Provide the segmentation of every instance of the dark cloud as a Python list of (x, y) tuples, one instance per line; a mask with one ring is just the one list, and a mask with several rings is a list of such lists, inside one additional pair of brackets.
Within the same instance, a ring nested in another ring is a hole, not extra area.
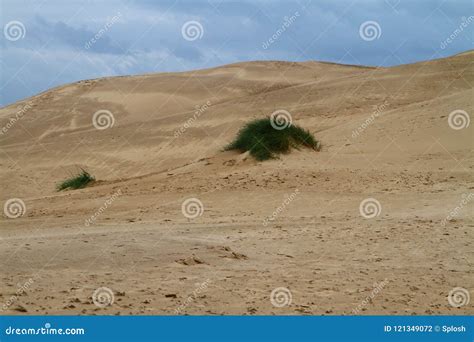
[(96, 31), (82, 27), (77, 28), (67, 24), (62, 21), (50, 22), (42, 17), (37, 15), (31, 27), (31, 34), (34, 38), (32, 42), (40, 45), (55, 46), (67, 46), (79, 50), (89, 49), (91, 51), (96, 53), (117, 54), (123, 54), (124, 50), (116, 43), (114, 43), (110, 37), (106, 35), (106, 28), (107, 22)]

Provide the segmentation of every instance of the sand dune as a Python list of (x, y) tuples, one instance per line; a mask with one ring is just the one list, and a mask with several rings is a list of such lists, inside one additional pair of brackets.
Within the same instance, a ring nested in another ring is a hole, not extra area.
[[(447, 302), (448, 293), (455, 287), (474, 289), (472, 241), (473, 237), (474, 147), (473, 124), (453, 128), (449, 123), (450, 113), (463, 110), (468, 116), (473, 113), (474, 51), (448, 58), (388, 68), (376, 68), (313, 62), (249, 62), (190, 72), (96, 79), (62, 86), (0, 109), (2, 203), (12, 198), (22, 198), (27, 211), (20, 218), (1, 218), (0, 239), (1, 276), (0, 299), (7, 313), (58, 314), (353, 314), (355, 309), (360, 314), (465, 314), (472, 311), (472, 303), (456, 309)], [(310, 130), (322, 144), (321, 152), (303, 149), (266, 162), (257, 162), (247, 155), (221, 151), (246, 121), (267, 116), (281, 108), (291, 113), (293, 122)], [(97, 177), (97, 182), (86, 189), (56, 192), (55, 185), (82, 167)], [(91, 301), (93, 291), (103, 286), (114, 290), (115, 304), (100, 309)], [(202, 215), (193, 219), (182, 214), (182, 202), (195, 197), (204, 205)], [(270, 300), (272, 290), (281, 286), (290, 290), (292, 301), (283, 307), (274, 306)], [(380, 204), (378, 217), (364, 218), (358, 209), (362, 201), (374, 197)], [(100, 110), (111, 112), (113, 125), (103, 130), (93, 127), (93, 114)], [(31, 284), (19, 294), (17, 290), (31, 278)], [(366, 302), (377, 286), (381, 289)]]

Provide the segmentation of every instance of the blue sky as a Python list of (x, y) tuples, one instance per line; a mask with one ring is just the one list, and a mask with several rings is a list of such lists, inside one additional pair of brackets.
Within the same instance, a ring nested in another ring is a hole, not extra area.
[(110, 76), (198, 69), (241, 61), (260, 60), (282, 60), (295, 61), (318, 60), (342, 63), (389, 66), (448, 56), (473, 48), (474, 11), (472, 1), (401, 0), (319, 1), (296, 0), (292, 1), (221, 1), (204, 0), (200, 1), (84, 0), (2, 0), (0, 4), (2, 34), (0, 38), (0, 107), (55, 86), (84, 79)]

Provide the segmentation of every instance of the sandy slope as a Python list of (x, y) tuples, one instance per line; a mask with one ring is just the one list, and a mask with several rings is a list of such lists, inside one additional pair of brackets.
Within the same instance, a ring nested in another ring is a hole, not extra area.
[[(455, 286), (474, 291), (473, 216), (473, 124), (457, 131), (448, 125), (448, 114), (457, 109), (473, 114), (473, 51), (449, 58), (389, 68), (371, 68), (322, 63), (250, 62), (191, 72), (113, 78), (85, 81), (53, 89), (0, 110), (0, 126), (9, 128), (0, 136), (2, 203), (11, 198), (21, 198), (26, 204), (26, 213), (18, 219), (2, 217), (0, 232), (0, 300), (6, 313), (97, 314), (350, 314), (357, 310), (362, 314), (472, 314), (472, 302), (457, 309), (448, 304), (447, 295)], [(245, 155), (221, 151), (245, 121), (257, 117), (263, 117), (281, 108), (290, 111), (294, 122), (311, 130), (323, 144), (322, 151), (298, 150), (277, 160), (258, 163)], [(87, 168), (100, 180), (88, 189), (56, 193), (54, 185), (81, 167)], [(91, 294), (102, 285), (114, 291), (115, 303), (102, 309), (93, 304)], [(186, 219), (181, 210), (182, 201), (195, 196), (204, 204), (202, 217)], [(368, 219), (361, 216), (358, 205), (366, 198), (376, 198), (381, 204), (380, 216)], [(115, 122), (109, 129), (99, 130), (92, 125), (92, 114), (101, 109), (112, 112)], [(292, 304), (279, 308), (270, 302), (271, 291), (279, 286), (291, 290)], [(87, 226), (84, 221), (100, 211), (94, 223)], [(104, 209), (104, 202), (115, 193), (117, 198)], [(458, 206), (454, 219), (442, 221)], [(275, 211), (276, 219), (263, 224)]]

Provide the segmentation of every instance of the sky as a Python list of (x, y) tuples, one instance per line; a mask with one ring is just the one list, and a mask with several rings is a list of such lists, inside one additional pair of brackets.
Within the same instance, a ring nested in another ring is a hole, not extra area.
[(311, 60), (378, 66), (392, 66), (448, 56), (473, 48), (474, 2), (470, 0), (401, 0), (317, 1), (299, 0), (275, 1), (265, 0), (243, 1), (207, 0), (197, 1), (93, 0), (0, 0), (0, 25), (3, 33), (0, 37), (0, 106), (4, 106), (62, 84), (99, 77), (177, 71), (194, 70), (243, 61), (262, 60), (305, 61)]

